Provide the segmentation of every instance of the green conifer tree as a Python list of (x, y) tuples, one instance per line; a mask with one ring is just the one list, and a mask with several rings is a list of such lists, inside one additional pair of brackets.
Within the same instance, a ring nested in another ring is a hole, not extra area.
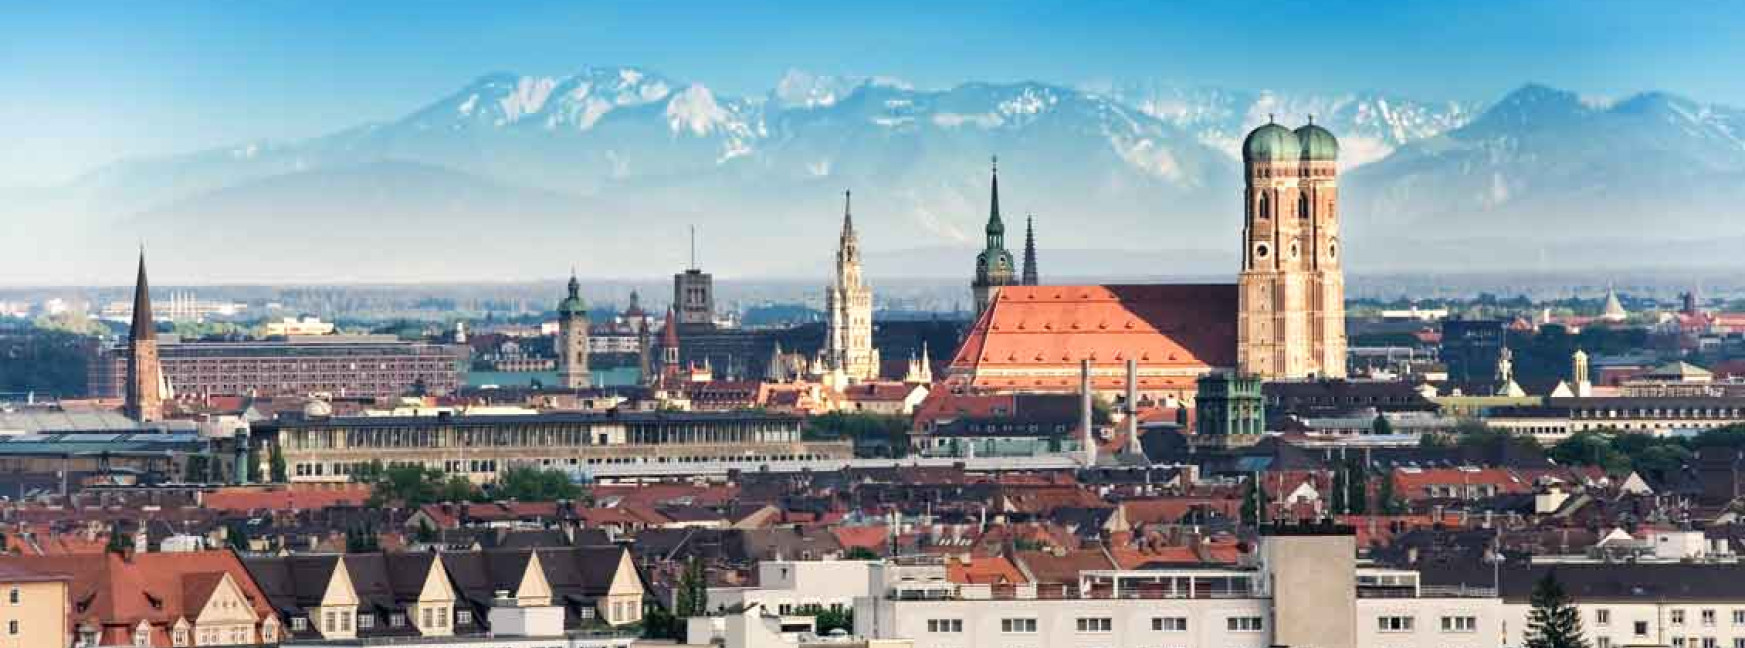
[(1526, 648), (1589, 648), (1589, 644), (1583, 636), (1579, 612), (1555, 576), (1555, 571), (1549, 571), (1536, 583), (1530, 598), (1532, 607), (1529, 613), (1525, 644)]

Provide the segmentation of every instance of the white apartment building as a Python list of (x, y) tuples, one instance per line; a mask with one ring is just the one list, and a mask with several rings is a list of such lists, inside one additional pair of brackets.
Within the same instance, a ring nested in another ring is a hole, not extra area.
[(1426, 571), (1358, 566), (1350, 528), (1317, 524), (1268, 529), (1256, 551), (1235, 566), (1081, 571), (1071, 583), (964, 584), (950, 581), (942, 557), (918, 557), (884, 561), (775, 562), (760, 566), (760, 588), (711, 588), (710, 608), (730, 610), (724, 618), (692, 620), (694, 633), (711, 633), (720, 641), (736, 609), (764, 619), (761, 623), (796, 637), (807, 637), (802, 617), (788, 615), (808, 605), (831, 606), (852, 599), (856, 641), (908, 643), (929, 648), (1338, 648), (1496, 648), (1524, 645), (1533, 586), (1551, 569), (1580, 609), (1585, 634), (1594, 648), (1653, 645), (1671, 648), (1745, 648), (1745, 565), (1699, 532), (1663, 532), (1645, 537), (1629, 563), (1583, 559), (1543, 559), (1533, 564), (1477, 564), (1451, 574), (1445, 565), (1433, 574), (1443, 582), (1425, 583)]
[(844, 560), (823, 561), (766, 561), (758, 564), (758, 585), (753, 587), (712, 587), (707, 589), (708, 609), (718, 611), (745, 609), (759, 603), (765, 610), (781, 615), (792, 615), (808, 609), (826, 609), (843, 610), (854, 609), (855, 599), (870, 596), (869, 579), (872, 569), (882, 564), (878, 561)]

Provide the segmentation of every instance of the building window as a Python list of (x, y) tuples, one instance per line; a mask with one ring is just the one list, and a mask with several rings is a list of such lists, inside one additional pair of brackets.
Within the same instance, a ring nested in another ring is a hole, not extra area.
[(1702, 609), (1699, 614), (1700, 621), (1703, 626), (1714, 626), (1716, 622), (1716, 611), (1713, 609)]
[(1077, 631), (1081, 633), (1107, 633), (1112, 632), (1112, 619), (1105, 617), (1094, 617), (1090, 618), (1077, 618)]
[(1669, 612), (1670, 624), (1672, 625), (1679, 626), (1684, 625), (1686, 618), (1684, 609), (1674, 609)]
[(357, 620), (357, 626), (360, 630), (371, 629), (374, 627), (375, 614), (361, 614)]
[(1154, 617), (1152, 620), (1152, 629), (1155, 631), (1178, 632), (1183, 632), (1187, 631), (1188, 625), (1188, 621), (1186, 617)]
[(291, 627), (294, 632), (306, 631), (308, 628), (308, 619), (305, 617), (293, 617), (291, 620)]
[(1648, 636), (1649, 630), (1649, 624), (1645, 621), (1635, 621), (1633, 629), (1634, 635), (1638, 637), (1644, 637)]
[(1378, 618), (1378, 630), (1382, 632), (1411, 632), (1413, 628), (1414, 617), (1406, 616), (1384, 616)]
[(331, 609), (323, 612), (323, 633), (330, 634), (337, 632), (337, 613)]
[(1718, 648), (1718, 640), (1714, 637), (1704, 637), (1701, 641), (1701, 648)]
[(8, 598), (9, 605), (19, 605), (21, 602), (21, 592), (19, 588), (15, 587), (9, 589)]
[(929, 633), (963, 633), (963, 621), (960, 619), (930, 619), (927, 623)]
[(1263, 630), (1263, 622), (1262, 617), (1254, 616), (1247, 616), (1243, 617), (1227, 617), (1227, 630), (1234, 632), (1258, 632)]
[(1610, 638), (1602, 636), (1595, 639), (1595, 648), (1612, 648), (1612, 646)]
[(389, 616), (389, 623), (390, 627), (397, 628), (404, 627), (406, 620), (405, 615), (401, 613), (394, 613)]
[(1476, 617), (1472, 616), (1445, 616), (1441, 618), (1441, 626), (1443, 632), (1476, 632)]
[[(455, 615), (455, 621), (457, 625), (468, 625), (472, 623), (472, 616), (470, 610), (456, 610)], [(592, 608), (583, 608), (584, 612), (591, 615)]]
[(1002, 633), (1037, 633), (1037, 620), (1033, 618), (1008, 618), (1001, 621)]
[(135, 630), (133, 641), (135, 647), (149, 647), (151, 644), (151, 634), (150, 627), (143, 624)]
[(421, 610), (421, 628), (430, 628), (434, 627), (434, 608), (426, 607)]
[(1745, 625), (1745, 609), (1736, 609), (1732, 611), (1732, 623), (1735, 625)]
[(1607, 609), (1602, 608), (1595, 610), (1595, 626), (1608, 626), (1611, 620), (1610, 611)]
[[(8, 635), (16, 635), (20, 634), (20, 622), (17, 620), (8, 620)], [(183, 637), (180, 641), (185, 641), (185, 631), (179, 631), (179, 633), (183, 633)]]

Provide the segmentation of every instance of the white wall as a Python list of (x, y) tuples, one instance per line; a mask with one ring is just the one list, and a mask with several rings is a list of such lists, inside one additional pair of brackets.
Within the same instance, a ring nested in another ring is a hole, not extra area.
[(856, 598), (871, 595), (869, 571), (878, 561), (834, 560), (830, 561), (767, 561), (759, 564), (759, 586), (749, 588), (709, 588), (707, 608), (711, 611), (759, 603), (772, 613), (785, 613), (799, 610), (802, 606), (816, 605), (826, 608), (837, 606), (851, 610)]
[[(1229, 632), (1226, 618), (1259, 616), (1270, 625), (1270, 603), (1267, 599), (1061, 600), (898, 601), (866, 598), (858, 601), (855, 610), (855, 633), (873, 639), (913, 639), (916, 645), (934, 648), (1102, 648), (1167, 646), (1171, 648), (1266, 648), (1272, 642), (1270, 629), (1254, 632)], [(1079, 633), (1076, 621), (1082, 617), (1111, 618), (1111, 633)], [(1035, 618), (1038, 626), (1035, 634), (1002, 632), (1002, 620), (1009, 618)], [(1153, 631), (1152, 617), (1187, 617), (1189, 626), (1185, 632)], [(927, 621), (934, 619), (962, 619), (962, 633), (930, 633)]]
[[(1356, 601), (1358, 648), (1495, 648), (1502, 644), (1507, 616), (1500, 598), (1361, 598)], [(1378, 620), (1384, 617), (1409, 617), (1413, 619), (1411, 631), (1382, 631)], [(1459, 630), (1443, 631), (1442, 617), (1473, 617), (1474, 629), (1470, 631)]]

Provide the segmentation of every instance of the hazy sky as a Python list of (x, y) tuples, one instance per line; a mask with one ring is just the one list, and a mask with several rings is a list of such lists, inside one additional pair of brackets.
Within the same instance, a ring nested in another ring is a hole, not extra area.
[(302, 137), (404, 114), (489, 71), (563, 75), (586, 65), (633, 64), (732, 94), (767, 91), (789, 68), (824, 74), (895, 76), (927, 88), (970, 80), (1036, 80), (1072, 85), (1114, 80), (1153, 79), (1171, 83), (1301, 91), (1383, 90), (1423, 99), (1489, 100), (1528, 80), (1602, 96), (1657, 88), (1711, 101), (1745, 106), (1745, 12), (1734, 3), (1561, 1), (1551, 2), (1160, 2), (622, 2), (79, 2), (7, 2), (0, 12), (0, 186), (53, 184), (118, 158), (189, 151), (254, 139)]

